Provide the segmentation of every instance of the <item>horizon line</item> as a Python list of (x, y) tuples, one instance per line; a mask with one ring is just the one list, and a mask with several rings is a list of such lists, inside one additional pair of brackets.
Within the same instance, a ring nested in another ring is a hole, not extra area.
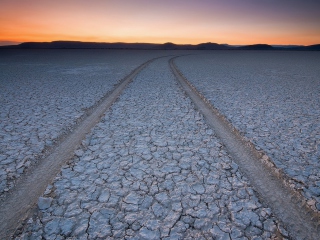
[[(244, 44), (230, 44), (226, 43), (208, 42), (202, 42), (194, 44), (190, 43), (185, 43), (179, 44), (181, 43), (167, 42), (158, 43), (152, 42), (126, 42), (122, 41), (114, 42), (92, 41), (72, 40), (53, 40), (51, 41), (27, 41), (23, 42), (7, 41), (0, 41), (0, 46), (4, 47), (9, 46), (17, 46), (21, 44), (28, 43), (44, 43), (65, 42), (74, 42), (85, 43), (114, 44), (120, 44), (118, 43), (125, 44), (157, 44), (159, 45), (164, 44), (168, 44), (168, 43), (176, 45), (189, 45), (194, 46), (207, 43), (222, 45), (235, 46), (240, 46), (238, 47), (244, 46), (259, 45), (280, 46), (311, 46), (320, 44), (320, 43), (310, 44), (312, 45), (296, 44), (272, 44), (264, 43)], [(1, 44), (4, 43), (8, 43), (4, 45)]]

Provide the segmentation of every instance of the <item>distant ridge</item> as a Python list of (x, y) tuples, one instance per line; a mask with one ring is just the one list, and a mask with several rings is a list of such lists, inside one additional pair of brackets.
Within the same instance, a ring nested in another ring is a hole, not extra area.
[[(281, 49), (281, 47), (274, 47), (270, 45), (264, 44), (256, 44), (254, 45), (250, 45), (238, 47), (238, 49), (245, 50), (272, 50)], [(286, 49), (288, 49), (287, 47)]]
[(215, 43), (208, 42), (210, 43), (203, 43), (196, 45), (198, 50), (228, 50), (236, 48), (231, 46), (229, 46), (231, 45), (227, 46), (223, 44), (219, 44)]
[(52, 42), (28, 42), (22, 43), (18, 45), (0, 46), (0, 49), (130, 49), (153, 50), (278, 50), (311, 51), (320, 51), (320, 44), (307, 46), (273, 46), (265, 44), (259, 44), (243, 46), (235, 46), (224, 44), (210, 43), (212, 42), (197, 44), (198, 45), (187, 44), (183, 45), (179, 44), (175, 44), (170, 42), (162, 44), (146, 43), (120, 43), (89, 42), (73, 41), (54, 41)]
[(315, 44), (317, 45), (313, 45), (302, 47), (297, 47), (297, 50), (303, 50), (316, 51), (320, 51), (320, 44)]
[(188, 44), (184, 45), (176, 44), (170, 42), (162, 44), (144, 43), (109, 43), (91, 42), (69, 41), (54, 41), (52, 42), (27, 42), (16, 45), (4, 46), (0, 46), (0, 48), (11, 49), (131, 49), (154, 50), (200, 50), (204, 49), (209, 50), (233, 49), (233, 47), (222, 45), (215, 43), (206, 43), (195, 45)]

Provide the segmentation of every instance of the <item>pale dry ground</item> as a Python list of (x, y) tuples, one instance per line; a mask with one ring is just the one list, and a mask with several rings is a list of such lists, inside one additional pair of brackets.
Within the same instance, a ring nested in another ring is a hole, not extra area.
[(91, 111), (89, 115), (84, 118), (66, 138), (61, 141), (59, 145), (54, 148), (50, 153), (37, 164), (33, 165), (16, 183), (14, 189), (4, 196), (3, 201), (0, 202), (0, 214), (3, 218), (0, 218), (0, 236), (4, 238), (9, 238), (17, 229), (21, 227), (21, 223), (32, 214), (35, 209), (39, 196), (43, 194), (48, 185), (52, 182), (54, 178), (60, 171), (62, 166), (73, 157), (75, 149), (76, 149), (80, 146), (81, 142), (95, 125), (100, 121), (103, 115), (112, 105), (114, 103), (125, 88), (135, 77), (135, 76), (153, 60), (149, 60), (141, 65), (133, 71), (120, 82), (112, 92), (102, 99), (102, 101)]
[(280, 51), (276, 52), (270, 51), (208, 51), (204, 54), (177, 58), (176, 64), (189, 81), (241, 132), (249, 140), (255, 144), (257, 149), (261, 149), (268, 155), (278, 168), (291, 178), (292, 187), (298, 191), (302, 191), (303, 195), (314, 210), (320, 210), (320, 85), (320, 52), (290, 52)]
[[(281, 226), (269, 209), (260, 202), (249, 182), (242, 174), (213, 132), (209, 131), (201, 115), (195, 111), (191, 102), (177, 87), (170, 71), (164, 60), (157, 60), (157, 62), (142, 72), (114, 106), (114, 111), (106, 112), (106, 117), (83, 142), (83, 148), (77, 151), (75, 159), (62, 169), (61, 173), (39, 200), (40, 212), (25, 226), (20, 237), (25, 238), (39, 236), (58, 239), (77, 235), (87, 239), (102, 236), (137, 238), (154, 238), (170, 236), (175, 238), (204, 236), (246, 239), (254, 236), (268, 238), (277, 234), (287, 236), (287, 232)], [(53, 108), (45, 108), (46, 104), (50, 106), (50, 100), (61, 101), (62, 96), (75, 89), (80, 84), (77, 97), (63, 103), (66, 108), (74, 103), (82, 105), (81, 98), (91, 106), (107, 92), (111, 90), (114, 84), (106, 83), (107, 75), (102, 75), (103, 69), (95, 68), (100, 61), (99, 55), (103, 60), (107, 55), (92, 54), (90, 59), (96, 59), (96, 65), (84, 66), (84, 60), (78, 55), (79, 65), (72, 66), (67, 72), (54, 70), (54, 77), (48, 86), (44, 79), (48, 79), (41, 72), (46, 57), (41, 57), (30, 66), (43, 78), (36, 79), (38, 83), (62, 93), (61, 95), (46, 93), (51, 98), (44, 104), (40, 101), (31, 102), (30, 107), (40, 105), (41, 113), (49, 114)], [(170, 55), (166, 52), (156, 51), (150, 53), (128, 50), (129, 62), (121, 60), (124, 56), (110, 54), (110, 65), (115, 64), (127, 74), (135, 67), (128, 69), (128, 62), (137, 64), (155, 56)], [(46, 100), (46, 95), (41, 95), (36, 86), (30, 89), (30, 100), (39, 95), (39, 100)], [(52, 114), (53, 120), (66, 121), (61, 123), (62, 134), (68, 132), (67, 121)], [(70, 77), (74, 84), (65, 88), (65, 73), (76, 77)], [(128, 213), (139, 211), (136, 221), (130, 222), (133, 218), (126, 218)], [(1, 63), (0, 67), (16, 74), (13, 68), (8, 67), (5, 63)], [(41, 123), (36, 128), (36, 132), (44, 131), (48, 127)], [(71, 108), (71, 113), (84, 113), (85, 109)], [(136, 159), (127, 160), (126, 147), (131, 155), (137, 155)], [(54, 143), (48, 134), (43, 138), (46, 144)], [(188, 151), (189, 165), (185, 165), (183, 153)], [(187, 69), (197, 69), (198, 65), (188, 62)], [(16, 152), (21, 146), (15, 145), (8, 154)], [(152, 180), (157, 183), (158, 193), (152, 186)], [(249, 202), (249, 206), (245, 205), (238, 206), (237, 202)], [(200, 59), (201, 55), (180, 58), (187, 58)], [(213, 201), (217, 207), (212, 209), (209, 201)], [(87, 85), (86, 79), (97, 79)], [(10, 134), (14, 129), (8, 128), (5, 134)], [(71, 114), (71, 118), (74, 122), (78, 117)], [(29, 164), (25, 160), (21, 167), (25, 167)], [(55, 83), (54, 79), (60, 79), (60, 85)], [(187, 177), (181, 180), (177, 175), (183, 175)], [(28, 89), (28, 84), (32, 85), (30, 80), (23, 89)], [(24, 106), (21, 100), (22, 109), (28, 105), (28, 100)], [(38, 117), (32, 124), (41, 122)], [(181, 54), (181, 51), (173, 52), (169, 54)], [(210, 53), (221, 54), (221, 50)], [(65, 61), (70, 61), (68, 53)], [(135, 184), (131, 186), (130, 177)], [(20, 66), (21, 62), (17, 61), (16, 66)], [(211, 182), (201, 181), (208, 178)], [(25, 64), (25, 70), (31, 67)], [(18, 138), (13, 138), (13, 142), (17, 142)], [(95, 78), (95, 73), (102, 73)], [(106, 173), (106, 168), (113, 171)], [(55, 64), (59, 65), (60, 57)], [(190, 163), (190, 157), (195, 160)], [(123, 175), (122, 171), (130, 173)], [(82, 194), (81, 188), (86, 188)], [(32, 146), (39, 146), (38, 142)], [(33, 96), (32, 92), (39, 93)], [(126, 144), (127, 139), (131, 144)], [(211, 185), (218, 187), (213, 189)]]
[(39, 200), (40, 212), (30, 219), (17, 239), (33, 239), (37, 238), (52, 239), (76, 238), (81, 239), (228, 239), (266, 239), (287, 234), (269, 208), (262, 204), (247, 179), (243, 175), (212, 130), (205, 122), (202, 115), (195, 110), (191, 101), (178, 86), (168, 64), (168, 58), (163, 58), (155, 61), (145, 68), (125, 90), (119, 99), (105, 115), (83, 142), (83, 146), (75, 152), (75, 156), (61, 171)]
[(291, 188), (286, 181), (287, 177), (283, 174), (269, 161), (267, 161), (268, 157), (261, 151), (256, 150), (256, 146), (246, 140), (238, 130), (222, 115), (212, 105), (181, 73), (174, 64), (175, 59), (171, 59), (170, 65), (177, 79), (187, 94), (192, 100), (198, 110), (204, 115), (206, 122), (215, 132), (226, 148), (227, 151), (235, 162), (239, 165), (240, 170), (248, 177), (249, 181), (262, 200), (272, 209), (274, 213), (287, 228), (291, 236), (295, 239), (317, 239), (320, 233), (320, 215), (310, 207), (302, 196)]
[(157, 51), (93, 50), (1, 50), (0, 59), (0, 197), (14, 186), (14, 181), (31, 165), (36, 163), (44, 154), (45, 149), (52, 147), (58, 142), (60, 138), (70, 132), (78, 121), (83, 117), (87, 110), (94, 105), (105, 95), (112, 90), (117, 83), (135, 68), (149, 59), (169, 53)]

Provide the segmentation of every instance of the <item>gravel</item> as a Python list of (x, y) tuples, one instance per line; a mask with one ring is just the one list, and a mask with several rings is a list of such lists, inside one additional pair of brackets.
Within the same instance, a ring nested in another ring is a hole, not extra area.
[[(153, 62), (136, 77), (101, 121), (83, 141), (82, 147), (75, 152), (75, 157), (61, 169), (61, 172), (39, 200), (42, 204), (36, 215), (30, 218), (16, 239), (33, 239), (37, 238), (56, 239), (74, 238), (79, 239), (199, 239), (265, 239), (279, 236), (288, 237), (287, 232), (281, 227), (269, 208), (261, 203), (248, 181), (241, 173), (211, 129), (206, 124), (201, 114), (195, 110), (191, 101), (178, 87), (168, 65), (168, 59), (164, 58)], [(50, 202), (50, 207), (46, 208), (46, 202)]]
[(271, 159), (277, 168), (281, 169), (290, 179), (291, 188), (302, 192), (308, 203), (314, 210), (320, 210), (320, 125), (320, 71), (319, 67), (320, 61), (320, 54), (316, 52), (297, 52), (219, 51), (198, 55), (193, 55), (177, 58), (175, 62), (186, 78), (250, 141), (255, 144), (258, 150), (263, 150)]
[(35, 164), (40, 157), (44, 155), (45, 150), (55, 145), (59, 138), (69, 132), (81, 117), (85, 114), (87, 109), (91, 107), (108, 92), (112, 90), (117, 83), (139, 65), (148, 60), (163, 53), (155, 51), (95, 50), (2, 50), (0, 56), (0, 197), (14, 186), (14, 182), (30, 165)]

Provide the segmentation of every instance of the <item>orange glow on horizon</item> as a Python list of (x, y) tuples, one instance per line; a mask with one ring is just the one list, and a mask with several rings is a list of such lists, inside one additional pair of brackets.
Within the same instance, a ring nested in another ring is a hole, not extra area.
[(273, 45), (311, 45), (320, 43), (320, 18), (308, 11), (309, 19), (303, 18), (298, 8), (291, 10), (295, 15), (283, 12), (267, 11), (258, 6), (249, 5), (245, 7), (233, 0), (227, 0), (230, 4), (215, 0), (202, 0), (198, 1), (184, 0), (163, 1), (141, 0), (132, 1), (122, 0), (111, 0), (107, 1), (97, 0), (88, 2), (83, 0), (61, 1), (63, 0), (49, 1), (32, 0), (28, 1), (20, 0), (15, 1), (3, 0), (0, 12), (0, 42), (48, 42), (60, 40), (91, 42), (130, 42), (159, 43), (172, 42), (178, 44), (197, 44), (206, 42), (225, 43), (232, 45), (245, 45), (261, 43)]

